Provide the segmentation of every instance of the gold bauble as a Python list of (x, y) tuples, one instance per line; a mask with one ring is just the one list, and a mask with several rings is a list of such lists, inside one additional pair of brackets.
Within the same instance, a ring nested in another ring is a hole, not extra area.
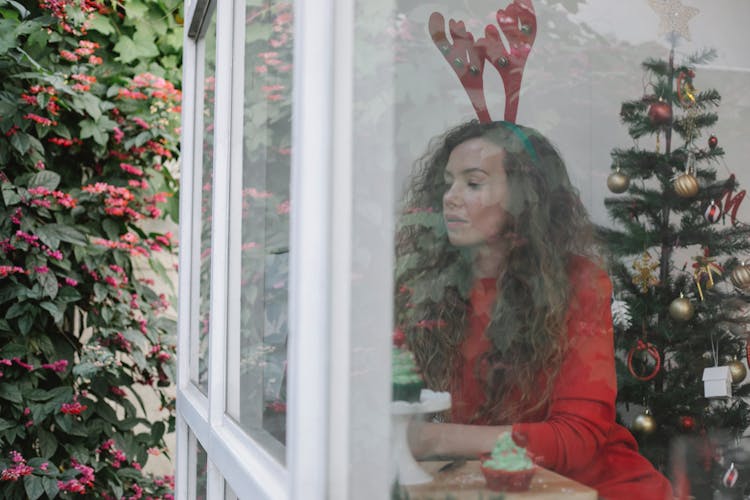
[(747, 370), (745, 366), (741, 361), (735, 359), (730, 362), (727, 365), (730, 371), (732, 383), (737, 384), (745, 380), (747, 374)]
[(653, 433), (656, 429), (656, 422), (654, 418), (647, 409), (645, 412), (636, 416), (633, 422), (631, 427), (633, 431), (643, 434), (649, 434)]
[(734, 286), (742, 290), (746, 290), (750, 289), (750, 266), (743, 263), (742, 264), (734, 268), (730, 275), (730, 279)]
[(610, 174), (607, 179), (607, 186), (612, 193), (619, 194), (624, 192), (628, 189), (630, 182), (630, 178), (626, 175), (622, 173), (618, 170)]
[(680, 296), (672, 301), (669, 307), (669, 312), (672, 318), (679, 321), (689, 321), (693, 316), (694, 312), (694, 308), (690, 300), (686, 298), (681, 294)]
[(693, 197), (698, 193), (699, 187), (697, 179), (691, 173), (681, 174), (674, 182), (673, 185), (674, 189), (678, 196), (685, 198), (689, 198)]

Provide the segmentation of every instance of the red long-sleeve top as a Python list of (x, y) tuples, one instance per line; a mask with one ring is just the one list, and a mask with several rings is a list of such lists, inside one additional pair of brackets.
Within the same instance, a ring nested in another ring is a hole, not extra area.
[[(606, 273), (584, 258), (574, 257), (568, 266), (572, 289), (566, 320), (569, 344), (560, 371), (555, 380), (550, 402), (538, 415), (513, 425), (513, 434), (519, 445), (525, 446), (538, 464), (596, 489), (601, 497), (607, 500), (656, 500), (673, 499), (670, 483), (638, 452), (637, 443), (628, 430), (615, 422), (616, 379), (614, 365), (613, 332), (610, 307), (611, 285)], [(453, 402), (452, 419), (455, 423), (485, 423), (472, 418), (484, 402), (485, 398), (475, 367), (481, 355), (490, 348), (490, 340), (484, 335), (496, 294), (495, 279), (478, 281), (471, 293), (468, 332), (461, 349), (463, 359), (462, 367), (451, 389)], [(540, 376), (540, 390), (545, 381)]]

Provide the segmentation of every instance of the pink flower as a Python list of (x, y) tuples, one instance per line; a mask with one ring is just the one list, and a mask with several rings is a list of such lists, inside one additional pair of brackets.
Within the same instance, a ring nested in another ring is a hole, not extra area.
[(290, 211), (290, 202), (291, 201), (287, 200), (278, 205), (276, 210), (278, 215), (288, 214)]
[(41, 125), (46, 126), (50, 126), (57, 125), (57, 122), (52, 120), (48, 118), (43, 117), (33, 113), (29, 113), (25, 115), (22, 118), (33, 121)]
[(150, 129), (150, 125), (141, 118), (139, 117), (135, 117), (131, 119), (140, 126), (145, 129)]
[(67, 50), (60, 50), (60, 54), (62, 58), (70, 62), (74, 62), (78, 61), (78, 56), (74, 53)]
[(55, 372), (60, 373), (66, 370), (69, 362), (65, 359), (61, 359), (54, 362), (41, 365), (42, 368), (50, 369)]
[(72, 403), (63, 403), (61, 406), (61, 412), (65, 414), (75, 415), (79, 415), (88, 408), (86, 405), (82, 405), (77, 400)]
[(73, 287), (77, 286), (78, 282), (74, 279), (67, 277), (64, 280), (66, 284)]
[(143, 170), (130, 164), (126, 163), (120, 163), (120, 168), (124, 171), (131, 174), (139, 176), (141, 176), (144, 174)]

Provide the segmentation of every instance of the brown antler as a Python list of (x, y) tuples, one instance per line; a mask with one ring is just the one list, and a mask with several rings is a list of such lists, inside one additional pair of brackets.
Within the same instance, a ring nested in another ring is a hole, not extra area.
[(485, 58), (481, 48), (477, 46), (471, 33), (467, 32), (463, 22), (450, 19), (449, 28), (453, 44), (446, 37), (444, 16), (437, 12), (432, 12), (429, 21), (429, 31), (433, 41), (456, 73), (470, 100), (480, 121), (485, 122), (491, 121), (487, 108), (483, 90), (483, 72)]
[(483, 74), (485, 58), (498, 71), (503, 82), (506, 98), (504, 120), (515, 122), (517, 114), (522, 76), (525, 65), (536, 36), (536, 17), (531, 0), (514, 0), (507, 8), (498, 10), (496, 16), (499, 29), (493, 25), (486, 25), (485, 36), (475, 42), (472, 34), (466, 31), (464, 22), (451, 20), (449, 24), (453, 45), (448, 41), (445, 31), (444, 17), (439, 12), (432, 12), (429, 21), (429, 31), (434, 42), (456, 73), (466, 91), (481, 123), (491, 121), (483, 90)]

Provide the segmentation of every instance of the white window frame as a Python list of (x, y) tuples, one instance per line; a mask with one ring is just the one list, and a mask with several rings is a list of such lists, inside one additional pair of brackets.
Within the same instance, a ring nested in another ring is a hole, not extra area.
[[(233, 178), (241, 178), (242, 107), (233, 104), (242, 101), (244, 30), (244, 0), (194, 0), (186, 6), (184, 49), (180, 249), (178, 345), (176, 498), (185, 499), (195, 496), (196, 438), (208, 455), (207, 495), (210, 500), (225, 498), (225, 481), (242, 499), (351, 499), (358, 479), (368, 473), (364, 466), (351, 467), (352, 445), (373, 447), (375, 457), (386, 457), (388, 444), (379, 434), (368, 435), (366, 426), (352, 426), (351, 389), (351, 252), (356, 230), (353, 225), (352, 137), (354, 18), (354, 0), (296, 0), (294, 7), (294, 75), (292, 149), (289, 307), (288, 396), (286, 467), (279, 463), (226, 413), (228, 395), (239, 395), (237, 373), (227, 356), (230, 317), (230, 287), (235, 285), (229, 265), (230, 245), (239, 245), (238, 237), (230, 237)], [(207, 398), (193, 382), (197, 361), (196, 336), (199, 273), (201, 164), (203, 35), (214, 8), (217, 26), (213, 169), (210, 306), (209, 378)], [(376, 487), (356, 493), (357, 499), (386, 498), (390, 487), (388, 477), (375, 477)], [(382, 304), (367, 312), (386, 324), (390, 313), (390, 289), (385, 281)], [(384, 210), (390, 213), (391, 185), (385, 176)], [(373, 416), (382, 430), (388, 426), (387, 414)], [(381, 380), (385, 369), (371, 373), (374, 379)], [(385, 241), (379, 251), (390, 252), (390, 243)], [(378, 358), (386, 358), (387, 340)]]

